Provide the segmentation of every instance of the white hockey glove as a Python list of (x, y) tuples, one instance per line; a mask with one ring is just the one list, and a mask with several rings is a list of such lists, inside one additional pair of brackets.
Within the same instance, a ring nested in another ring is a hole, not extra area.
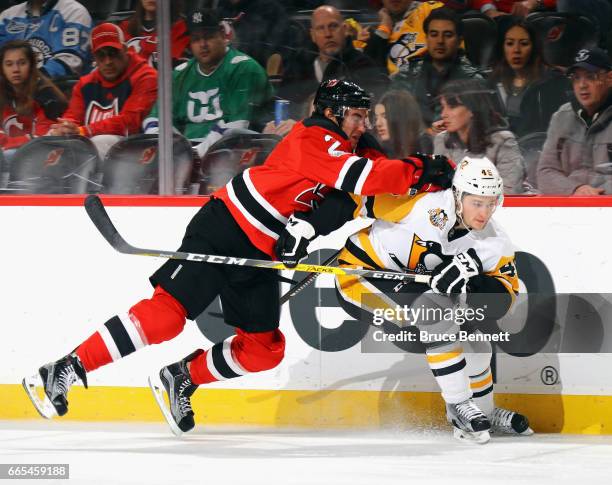
[(291, 268), (296, 266), (301, 260), (307, 256), (307, 248), (311, 240), (317, 236), (314, 228), (309, 222), (305, 220), (305, 214), (298, 212), (290, 217), (284, 230), (281, 234), (276, 244), (275, 249), (277, 255), (286, 267)]
[(455, 293), (466, 293), (468, 281), (473, 277), (483, 272), (482, 263), (479, 258), (474, 249), (470, 248), (465, 252), (460, 253), (456, 255), (451, 259), (440, 264), (432, 273), (430, 281), (430, 286), (434, 293), (444, 294)]

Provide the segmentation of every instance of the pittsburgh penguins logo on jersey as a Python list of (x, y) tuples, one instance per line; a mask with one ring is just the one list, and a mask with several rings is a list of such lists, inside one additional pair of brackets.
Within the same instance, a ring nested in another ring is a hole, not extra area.
[(119, 114), (119, 102), (118, 98), (114, 98), (110, 105), (104, 106), (96, 101), (92, 101), (88, 106), (85, 116), (85, 125), (87, 125), (110, 118)]
[(297, 203), (301, 204), (311, 209), (317, 209), (319, 202), (325, 198), (325, 194), (321, 191), (326, 187), (323, 183), (318, 183), (318, 184), (303, 191), (294, 199)]
[(416, 44), (417, 33), (413, 32), (409, 32), (402, 35), (391, 47), (389, 52), (389, 56), (392, 63), (399, 67), (407, 63), (408, 63), (408, 58), (424, 46), (424, 44)]
[(430, 209), (428, 212), (429, 216), (429, 220), (431, 224), (441, 230), (443, 230), (445, 226), (448, 221), (448, 216), (444, 210), (440, 208)]
[[(408, 260), (407, 269), (415, 272), (419, 274), (425, 273), (429, 269), (438, 265), (441, 260), (446, 258), (442, 251), (442, 247), (440, 243), (433, 241), (422, 240), (415, 232), (412, 242)], [(426, 258), (431, 255), (435, 257), (430, 261), (426, 261)]]
[(514, 278), (517, 274), (516, 267), (513, 261), (509, 261), (509, 262), (499, 268), (499, 271), (501, 274), (509, 276), (510, 278)]

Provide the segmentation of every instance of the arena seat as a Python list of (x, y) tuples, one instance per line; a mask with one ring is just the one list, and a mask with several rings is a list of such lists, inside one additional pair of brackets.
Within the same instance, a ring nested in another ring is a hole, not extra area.
[(281, 137), (271, 134), (261, 134), (257, 133), (243, 134), (238, 133), (226, 136), (213, 144), (202, 159), (200, 170), (200, 194), (209, 194), (223, 186), (235, 175), (250, 167), (262, 164), (281, 139)]
[(34, 139), (19, 148), (9, 160), (5, 162), (6, 170), (9, 174), (9, 180), (4, 192), (9, 193), (54, 194), (80, 194), (95, 190), (95, 175), (100, 162), (97, 150), (91, 141), (87, 138), (75, 135), (69, 136), (47, 136)]
[[(158, 152), (158, 135), (139, 134), (130, 136), (113, 145), (107, 154), (103, 163), (102, 192), (109, 194), (158, 194), (158, 170), (159, 165)], [(173, 154), (175, 178), (175, 194), (185, 194), (188, 190), (193, 161), (193, 154), (190, 142), (180, 134), (173, 134)]]
[(526, 20), (535, 30), (544, 61), (549, 65), (566, 67), (572, 64), (576, 54), (580, 49), (595, 46), (598, 40), (598, 35), (595, 27), (591, 20), (584, 16), (571, 13), (547, 12), (535, 12), (527, 16)]
[(483, 14), (476, 12), (471, 12), (461, 16), (461, 21), (463, 26), (466, 55), (470, 62), (475, 66), (482, 68), (486, 68), (490, 67), (494, 56), (497, 39), (497, 24), (493, 19)]
[(53, 79), (54, 84), (59, 88), (66, 97), (68, 101), (70, 100), (74, 86), (76, 85), (79, 80), (79, 77), (75, 75), (67, 75), (63, 76), (57, 77)]
[(24, 0), (0, 0), (0, 12), (1, 12), (10, 7), (18, 3), (22, 3), (20, 2)]
[(92, 17), (94, 24), (107, 21), (110, 14), (114, 12), (134, 10), (134, 6), (137, 0), (78, 0), (82, 5), (86, 7)]
[(519, 146), (523, 159), (526, 176), (526, 180), (533, 188), (537, 188), (537, 182), (536, 177), (537, 167), (542, 150), (543, 145), (546, 139), (547, 132), (535, 132), (521, 137), (518, 141)]

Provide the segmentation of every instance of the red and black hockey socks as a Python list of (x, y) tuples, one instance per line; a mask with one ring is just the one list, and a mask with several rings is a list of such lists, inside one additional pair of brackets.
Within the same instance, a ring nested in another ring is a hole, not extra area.
[(283, 333), (278, 329), (269, 332), (251, 333), (238, 329), (235, 335), (215, 345), (192, 360), (190, 364), (190, 371), (192, 382), (197, 385), (238, 377), (253, 372), (268, 370), (277, 366), (284, 357), (285, 339)]
[(90, 371), (126, 356), (147, 345), (158, 343), (172, 339), (183, 330), (186, 320), (186, 311), (179, 302), (162, 288), (157, 286), (151, 299), (142, 300), (131, 308), (127, 314), (114, 316), (77, 348), (76, 352), (86, 371)]

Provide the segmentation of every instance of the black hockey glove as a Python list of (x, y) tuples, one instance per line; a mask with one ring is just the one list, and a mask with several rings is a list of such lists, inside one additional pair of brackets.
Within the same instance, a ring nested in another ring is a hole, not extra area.
[(284, 230), (280, 235), (275, 246), (275, 252), (284, 265), (289, 268), (294, 268), (301, 260), (307, 256), (307, 247), (311, 240), (315, 238), (316, 234), (314, 227), (307, 221), (305, 213), (296, 212), (290, 217)]
[(432, 273), (430, 281), (430, 286), (434, 293), (444, 294), (455, 293), (466, 293), (468, 281), (473, 277), (482, 273), (483, 269), (482, 263), (474, 249), (471, 248), (464, 252), (455, 255), (452, 259), (442, 262)]
[(435, 186), (437, 190), (450, 188), (455, 171), (455, 166), (454, 162), (443, 155), (432, 155), (417, 153), (404, 161), (414, 163), (412, 159), (416, 159), (420, 161), (422, 165), (422, 174), (417, 183), (413, 188), (417, 189), (421, 189), (427, 186)]

